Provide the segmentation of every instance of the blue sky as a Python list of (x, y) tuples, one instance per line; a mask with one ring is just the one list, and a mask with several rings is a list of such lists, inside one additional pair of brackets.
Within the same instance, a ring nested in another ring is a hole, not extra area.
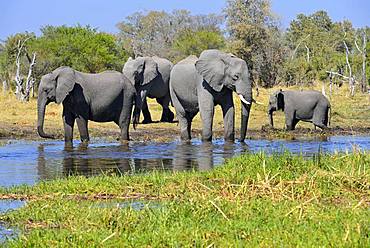
[[(40, 26), (49, 25), (73, 25), (78, 24), (85, 25), (89, 25), (103, 31), (115, 33), (117, 32), (116, 24), (127, 16), (137, 11), (160, 10), (170, 11), (174, 9), (187, 9), (196, 14), (221, 13), (225, 5), (226, 0), (103, 0), (61, 0), (57, 1), (37, 0), (5, 0), (0, 3), (1, 8), (0, 19), (0, 39), (3, 40), (8, 36), (15, 33), (27, 31), (39, 33)], [(370, 0), (272, 0), (272, 10), (281, 18), (282, 26), (287, 27), (290, 21), (296, 17), (299, 13), (309, 14), (321, 9), (327, 11), (333, 20), (338, 21), (345, 18), (351, 20), (355, 27), (370, 26)]]

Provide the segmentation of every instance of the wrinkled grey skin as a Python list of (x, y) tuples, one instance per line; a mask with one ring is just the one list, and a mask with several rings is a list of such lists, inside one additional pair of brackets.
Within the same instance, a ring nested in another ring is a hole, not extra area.
[(99, 122), (108, 122), (113, 121), (121, 128), (121, 140), (125, 141), (129, 139), (129, 126), (136, 93), (134, 88), (126, 77), (122, 73), (113, 71), (108, 71), (97, 74), (89, 74), (76, 71), (69, 67), (60, 67), (50, 73), (43, 76), (39, 85), (38, 98), (38, 122), (37, 129), (40, 136), (44, 138), (54, 138), (44, 132), (44, 121), (46, 105), (52, 102), (63, 103), (63, 119), (66, 142), (72, 142), (74, 122), (76, 121), (79, 129), (81, 140), (85, 142), (89, 141), (88, 124), (88, 120)]
[(327, 98), (320, 92), (311, 90), (305, 91), (284, 91), (280, 90), (272, 94), (270, 97), (268, 108), (268, 112), (270, 124), (273, 128), (273, 112), (278, 110), (282, 110), (285, 114), (286, 130), (294, 130), (296, 125), (299, 121), (312, 122), (315, 128), (319, 127), (322, 129), (327, 129), (329, 120), (328, 116), (330, 108), (330, 104)]
[(137, 92), (137, 97), (136, 99), (137, 103), (134, 112), (134, 124), (136, 125), (139, 121), (141, 110), (143, 113), (144, 118), (143, 123), (151, 123), (152, 121), (148, 107), (146, 97), (153, 98), (161, 105), (163, 109), (160, 122), (172, 122), (174, 118), (174, 115), (169, 108), (170, 99), (169, 88), (170, 73), (173, 66), (171, 62), (165, 59), (153, 56), (155, 57), (139, 57), (135, 59), (129, 59), (125, 64), (122, 72), (131, 82), (134, 85)]
[(235, 136), (234, 119), (235, 119), (233, 97), (233, 91), (242, 95), (250, 104), (241, 103), (242, 112), (240, 140), (244, 141), (246, 134), (249, 116), (252, 100), (252, 89), (247, 66), (245, 61), (231, 54), (227, 54), (218, 50), (206, 50), (201, 53), (199, 59), (195, 56), (190, 56), (182, 61), (175, 65), (171, 73), (170, 84), (170, 88), (171, 98), (177, 114), (181, 130), (181, 140), (191, 140), (191, 124), (194, 117), (199, 110), (203, 126), (202, 133), (202, 141), (212, 141), (212, 130), (214, 111), (214, 107), (219, 104), (223, 110), (224, 128), (224, 138), (228, 141), (233, 141)]

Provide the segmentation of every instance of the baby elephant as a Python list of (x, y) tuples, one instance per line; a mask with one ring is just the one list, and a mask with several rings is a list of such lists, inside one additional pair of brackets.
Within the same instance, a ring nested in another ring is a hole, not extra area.
[(270, 122), (270, 124), (273, 128), (273, 112), (278, 110), (282, 110), (285, 114), (285, 118), (286, 126), (287, 130), (294, 130), (297, 123), (301, 120), (307, 122), (312, 122), (316, 129), (316, 126), (322, 129), (328, 129), (328, 120), (330, 122), (328, 118), (328, 114), (331, 106), (327, 98), (321, 93), (317, 91), (310, 90), (306, 91), (284, 91), (280, 90), (272, 94), (269, 101), (268, 111)]

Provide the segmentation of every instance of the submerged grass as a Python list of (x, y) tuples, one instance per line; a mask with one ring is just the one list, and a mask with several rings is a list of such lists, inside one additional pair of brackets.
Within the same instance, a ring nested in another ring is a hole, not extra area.
[[(370, 154), (366, 152), (356, 152), (352, 154), (340, 154), (317, 156), (311, 159), (306, 159), (286, 153), (281, 155), (249, 154), (228, 160), (225, 165), (208, 172), (155, 172), (143, 175), (83, 178), (85, 177), (74, 177), (47, 182), (41, 182), (34, 186), (20, 186), (0, 189), (1, 197), (30, 199), (26, 206), (18, 210), (4, 214), (0, 219), (21, 229), (21, 237), (6, 244), (11, 247), (35, 246), (40, 247), (56, 246), (61, 247), (110, 247), (141, 246), (166, 247), (171, 246), (322, 246), (353, 246), (370, 247)], [(144, 203), (144, 207), (138, 209), (128, 204), (124, 207), (97, 207), (97, 203), (110, 200)]]

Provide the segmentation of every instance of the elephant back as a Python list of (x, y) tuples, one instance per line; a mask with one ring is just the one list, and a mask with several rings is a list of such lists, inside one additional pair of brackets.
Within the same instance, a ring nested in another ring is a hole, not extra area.
[(157, 64), (158, 68), (158, 72), (161, 74), (163, 81), (167, 83), (168, 84), (170, 76), (170, 73), (173, 67), (173, 65), (169, 60), (155, 56), (152, 57), (152, 58)]
[(177, 64), (192, 64), (196, 65), (195, 64), (198, 59), (198, 57), (194, 55), (191, 55), (186, 58), (178, 62)]

